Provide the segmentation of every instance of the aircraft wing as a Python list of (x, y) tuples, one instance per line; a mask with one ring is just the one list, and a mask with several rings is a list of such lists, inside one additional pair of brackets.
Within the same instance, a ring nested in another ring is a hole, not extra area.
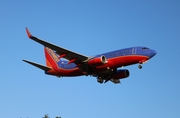
[(86, 62), (89, 58), (87, 56), (80, 54), (77, 53), (66, 49), (55, 45), (40, 39), (32, 35), (31, 34), (29, 30), (28, 29), (27, 27), (26, 30), (26, 31), (29, 38), (45, 46), (46, 47), (48, 47), (55, 51), (56, 51), (56, 53), (61, 57), (59, 58), (64, 58), (70, 61), (71, 63), (71, 61), (77, 64), (84, 62)]

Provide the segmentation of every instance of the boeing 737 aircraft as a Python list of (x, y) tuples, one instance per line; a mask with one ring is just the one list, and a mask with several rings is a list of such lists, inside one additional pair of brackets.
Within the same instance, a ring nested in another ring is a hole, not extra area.
[[(46, 66), (32, 62), (27, 60), (22, 60), (45, 71), (45, 74), (52, 75), (59, 77), (66, 77), (81, 76), (83, 75), (97, 77), (97, 81), (100, 83), (105, 83), (109, 81), (110, 81), (116, 84), (120, 83), (120, 79), (126, 78), (129, 77), (130, 73), (127, 69), (120, 69), (121, 67), (128, 66), (133, 64), (137, 64), (140, 69), (142, 68), (142, 64), (146, 62), (155, 55), (156, 55), (156, 51), (148, 48), (146, 47), (138, 46), (140, 47), (132, 47), (118, 50), (106, 53), (104, 53), (94, 56), (86, 56), (66, 49), (47, 42), (40, 39), (32, 35), (31, 34), (27, 28), (26, 27), (26, 31), (29, 38), (43, 45), (44, 47), (45, 56), (46, 60)], [(64, 60), (61, 59), (64, 58)]]

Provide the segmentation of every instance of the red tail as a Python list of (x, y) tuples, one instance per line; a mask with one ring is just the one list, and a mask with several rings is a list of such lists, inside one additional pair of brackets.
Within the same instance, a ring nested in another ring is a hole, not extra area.
[(59, 67), (58, 64), (59, 60), (60, 61), (58, 57), (54, 52), (53, 50), (47, 47), (44, 48), (46, 61), (46, 66), (53, 68), (53, 70), (57, 71)]

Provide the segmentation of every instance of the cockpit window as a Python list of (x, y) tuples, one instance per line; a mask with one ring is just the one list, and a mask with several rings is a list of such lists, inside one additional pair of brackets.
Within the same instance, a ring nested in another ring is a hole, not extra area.
[(150, 48), (144, 47), (141, 49), (146, 50)]

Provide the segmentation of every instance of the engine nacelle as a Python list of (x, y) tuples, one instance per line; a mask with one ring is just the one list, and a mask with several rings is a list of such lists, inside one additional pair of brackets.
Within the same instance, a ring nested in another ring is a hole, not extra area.
[(88, 61), (88, 65), (91, 66), (99, 66), (104, 64), (107, 63), (106, 57), (104, 56), (100, 56), (102, 57), (93, 58)]
[(125, 69), (121, 70), (123, 69), (119, 70), (118, 69), (112, 77), (112, 79), (122, 79), (128, 77), (129, 77), (130, 73), (129, 70)]

